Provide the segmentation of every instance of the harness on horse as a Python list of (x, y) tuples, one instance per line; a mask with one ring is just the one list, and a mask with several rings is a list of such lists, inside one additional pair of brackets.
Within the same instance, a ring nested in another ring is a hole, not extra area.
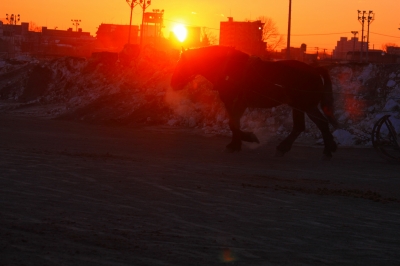
[(282, 91), (285, 96), (283, 102), (279, 101), (276, 99), (271, 98), (268, 94), (264, 94), (259, 92), (254, 89), (251, 90), (251, 92), (256, 94), (261, 97), (280, 103), (290, 104), (292, 103), (290, 95), (290, 88), (281, 84), (276, 83), (269, 80), (264, 77), (259, 71), (257, 64), (261, 64), (263, 62), (261, 58), (254, 56), (250, 56), (246, 64), (244, 72), (242, 78), (242, 83), (241, 81), (242, 86), (245, 86), (245, 80), (248, 75), (254, 74), (260, 78), (263, 82), (263, 83), (267, 83), (276, 89)]
[[(244, 64), (240, 73), (233, 73), (228, 67), (235, 63), (234, 53), (235, 49), (233, 48), (226, 52), (226, 56), (218, 72), (218, 76), (220, 76), (219, 85), (222, 86), (227, 86), (229, 82), (232, 87), (229, 88), (237, 90), (234, 101), (235, 103), (239, 97), (243, 97), (246, 90), (252, 93), (280, 104), (285, 104), (292, 105), (296, 97), (293, 96), (293, 93), (300, 90), (293, 86), (284, 83), (284, 78), (279, 78), (276, 80), (271, 80), (265, 77), (260, 70), (262, 68), (261, 64), (263, 62), (261, 58), (254, 56), (249, 56), (247, 61), (240, 60), (241, 64)], [(270, 93), (265, 93), (261, 90), (249, 87), (249, 81), (255, 78), (261, 80), (263, 85), (268, 87), (270, 91), (276, 91), (280, 95), (278, 98), (272, 97)], [(325, 83), (323, 76), (319, 74), (323, 87)]]

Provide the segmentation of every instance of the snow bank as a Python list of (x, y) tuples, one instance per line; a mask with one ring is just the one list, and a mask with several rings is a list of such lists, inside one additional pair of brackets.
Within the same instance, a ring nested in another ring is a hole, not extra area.
[[(174, 63), (176, 59), (163, 52), (150, 52), (138, 58), (127, 67), (118, 63), (110, 65), (98, 60), (95, 61), (69, 57), (52, 60), (38, 60), (26, 57), (8, 61), (0, 61), (0, 96), (3, 101), (13, 101), (22, 104), (59, 104), (50, 114), (69, 118), (97, 122), (111, 122), (124, 124), (135, 123), (151, 123), (198, 128), (207, 133), (229, 135), (228, 118), (223, 105), (218, 96), (207, 81), (198, 76), (185, 90), (175, 92), (169, 86), (169, 81), (174, 69)], [(333, 133), (339, 144), (344, 146), (371, 145), (370, 136), (374, 123), (385, 114), (390, 114), (392, 122), (397, 132), (400, 133), (400, 65), (356, 65), (338, 65), (330, 67), (335, 103), (335, 115), (342, 127)], [(241, 120), (243, 129), (252, 131), (286, 135), (291, 129), (292, 124), (291, 111), (286, 105), (270, 109), (248, 109)], [(307, 130), (303, 135), (319, 140), (321, 136), (319, 131), (313, 123), (307, 119)], [(52, 73), (47, 78), (37, 79), (38, 73), (44, 77), (43, 73)]]

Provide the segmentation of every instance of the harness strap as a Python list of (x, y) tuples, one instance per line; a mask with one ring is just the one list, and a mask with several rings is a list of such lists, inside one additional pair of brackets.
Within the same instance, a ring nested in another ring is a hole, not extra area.
[(230, 51), (227, 51), (226, 55), (226, 59), (223, 63), (219, 72), (221, 74), (217, 76), (223, 76), (225, 81), (229, 80), (229, 75), (226, 75), (226, 71), (229, 63), (231, 59), (232, 54), (233, 54), (232, 50), (228, 50)]
[[(274, 87), (278, 90), (283, 90), (284, 96), (285, 94), (284, 100), (285, 101), (281, 103), (289, 104), (289, 106), (292, 102), (289, 92), (289, 88), (281, 84), (278, 84), (270, 81), (260, 74), (260, 73), (256, 67), (257, 63), (262, 61), (259, 57), (251, 56), (246, 64), (244, 74), (242, 77), (242, 81), (241, 83), (244, 88), (245, 84), (245, 79), (249, 73), (255, 73), (256, 76), (260, 77), (260, 79)], [(262, 97), (275, 101), (275, 100), (264, 94), (253, 89), (252, 92)]]

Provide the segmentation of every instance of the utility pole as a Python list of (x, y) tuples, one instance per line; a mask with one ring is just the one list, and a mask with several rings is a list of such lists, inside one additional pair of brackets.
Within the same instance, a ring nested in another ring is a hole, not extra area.
[(10, 28), (11, 40), (13, 50), (12, 53), (14, 56), (16, 47), (14, 37), (14, 31), (15, 27), (14, 26), (18, 24), (16, 23), (20, 21), (20, 15), (10, 14), (10, 18), (8, 14), (6, 14), (6, 19), (9, 23), (10, 25), (14, 25), (8, 28)]
[(141, 32), (140, 47), (144, 46), (143, 45), (144, 26), (144, 17), (145, 11), (151, 4), (151, 0), (140, 0), (140, 3), (139, 3), (142, 8), (143, 11), (142, 16)]
[(368, 58), (369, 46), (369, 34), (370, 24), (374, 21), (375, 17), (375, 13), (372, 12), (374, 11), (370, 11), (369, 10), (367, 19), (368, 24), (367, 37), (367, 49), (366, 62), (368, 62)]
[(76, 33), (78, 31), (78, 27), (80, 24), (81, 20), (75, 19), (71, 19), (71, 23), (72, 21), (74, 26), (75, 26), (76, 30)]
[(6, 19), (9, 23), (9, 24), (14, 25), (18, 24), (16, 23), (20, 21), (20, 15), (10, 14), (10, 18), (8, 14), (6, 14)]
[(352, 60), (354, 60), (355, 50), (355, 46), (356, 36), (358, 33), (358, 31), (352, 31), (350, 32), (354, 35), (353, 40), (353, 47)]
[(288, 24), (288, 31), (287, 40), (287, 44), (286, 59), (290, 60), (290, 43), (291, 27), (291, 10), (292, 0), (289, 0), (289, 7)]
[(126, 1), (129, 6), (131, 11), (130, 12), (130, 21), (129, 28), (128, 41), (128, 45), (130, 45), (130, 43), (131, 37), (130, 39), (131, 34), (132, 18), (133, 10), (136, 5), (140, 3), (137, 3), (137, 0), (126, 0)]
[[(364, 24), (366, 17), (365, 18), (366, 11), (363, 11), (357, 10), (358, 12), (358, 19), (362, 26), (362, 36), (361, 41), (362, 39), (361, 45), (360, 62), (364, 61), (363, 60), (362, 58), (363, 54), (364, 38)], [(360, 16), (361, 15), (363, 16)]]

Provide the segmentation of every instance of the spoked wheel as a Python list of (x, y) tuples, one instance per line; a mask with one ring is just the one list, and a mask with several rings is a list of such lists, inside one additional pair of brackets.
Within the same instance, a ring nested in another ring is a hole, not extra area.
[(389, 119), (390, 115), (385, 115), (375, 123), (372, 133), (372, 142), (374, 147), (380, 154), (384, 155), (387, 159), (396, 160), (400, 162), (400, 148), (396, 132), (390, 120)]

